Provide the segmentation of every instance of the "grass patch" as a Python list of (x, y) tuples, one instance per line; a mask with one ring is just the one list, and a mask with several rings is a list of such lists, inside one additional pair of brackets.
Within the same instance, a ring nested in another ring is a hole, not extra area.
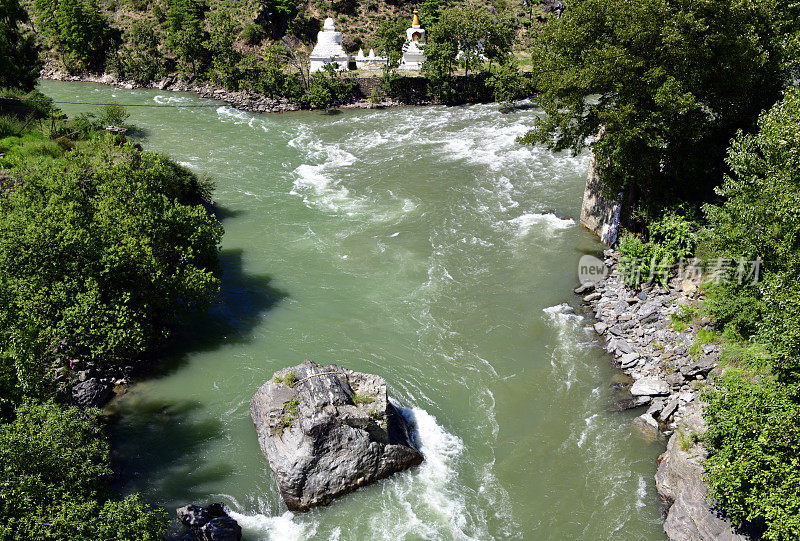
[(740, 341), (726, 342), (722, 350), (720, 360), (720, 365), (727, 368), (734, 368), (753, 373), (769, 373), (771, 368), (773, 357), (764, 345), (756, 342)]
[(290, 388), (294, 388), (297, 383), (299, 379), (296, 373), (292, 371), (288, 373), (285, 377), (276, 377), (272, 380), (276, 383), (283, 383), (290, 387)]
[(284, 413), (275, 432), (280, 435), (283, 435), (284, 431), (291, 428), (297, 415), (297, 411), (300, 402), (298, 397), (295, 396), (290, 400), (284, 403), (283, 410)]
[(679, 443), (680, 449), (685, 452), (687, 452), (695, 445), (701, 441), (701, 435), (694, 431), (690, 431), (689, 435), (682, 431), (678, 433)]
[(702, 346), (708, 344), (720, 342), (722, 334), (712, 330), (701, 328), (698, 332), (692, 345), (689, 349), (689, 353), (692, 355), (696, 355), (702, 352)]
[(699, 317), (700, 313), (699, 307), (693, 304), (691, 305), (685, 305), (680, 307), (672, 313), (670, 326), (677, 332), (683, 332)]
[(352, 398), (355, 405), (367, 404), (371, 404), (376, 400), (374, 395), (355, 393)]

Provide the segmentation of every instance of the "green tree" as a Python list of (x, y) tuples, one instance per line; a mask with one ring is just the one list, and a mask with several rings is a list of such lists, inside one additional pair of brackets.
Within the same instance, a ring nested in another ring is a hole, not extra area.
[(0, 200), (0, 309), (0, 349), (17, 374), (22, 394), (38, 394), (44, 373), (55, 362), (63, 366), (71, 359), (89, 360), (99, 364), (134, 360), (169, 337), (175, 325), (206, 306), (218, 290), (217, 256), (222, 227), (198, 205), (200, 196), (207, 193), (192, 173), (161, 156), (138, 151), (131, 145), (117, 146), (111, 136), (89, 142), (84, 148), (50, 160), (36, 155), (16, 167), (26, 181)]
[(767, 344), (777, 356), (776, 371), (785, 379), (800, 379), (800, 286), (797, 278), (800, 274), (800, 136), (800, 91), (794, 87), (768, 112), (759, 119), (757, 134), (739, 133), (730, 148), (727, 160), (731, 173), (716, 190), (723, 203), (705, 207), (710, 233), (708, 240), (715, 256), (733, 259), (760, 260), (760, 282), (754, 284), (752, 279), (734, 280), (710, 287), (708, 308), (718, 319), (746, 337), (752, 334)]
[(0, 64), (3, 68), (0, 72), (0, 88), (16, 88), (28, 91), (32, 90), (36, 83), (41, 65), (38, 56), (38, 50), (33, 35), (22, 30), (22, 25), (28, 22), (28, 16), (17, 0), (5, 0), (0, 3)]
[[(441, 100), (447, 102), (452, 101), (455, 96), (454, 72), (460, 66), (464, 67), (466, 77), (469, 77), (470, 70), (483, 70), (484, 60), (505, 64), (511, 59), (510, 55), (516, 28), (512, 14), (505, 10), (497, 10), (493, 13), (485, 7), (470, 4), (448, 8), (442, 11), (438, 20), (430, 29), (428, 42), (425, 46), (426, 61), (423, 68), (429, 80), (429, 86), (433, 94)], [(503, 75), (510, 75), (507, 69)]]
[(63, 409), (51, 402), (38, 405), (27, 403), (18, 408), (13, 422), (0, 425), (0, 470), (4, 476), (0, 488), (0, 539), (63, 539), (92, 541), (97, 539), (138, 540), (158, 540), (166, 532), (167, 524), (165, 513), (144, 504), (138, 496), (130, 496), (122, 500), (112, 498), (106, 489), (106, 480), (112, 473), (109, 463), (109, 446), (102, 428), (93, 414), (86, 415), (74, 408)]
[(210, 33), (206, 46), (211, 56), (212, 62), (212, 72), (211, 77), (214, 82), (230, 90), (238, 90), (240, 80), (242, 76), (238, 66), (243, 55), (233, 46), (240, 31), (240, 27), (237, 22), (233, 20), (229, 11), (225, 9), (217, 9), (212, 11), (208, 18)]
[(560, 18), (550, 19), (533, 43), (534, 85), (541, 93), (537, 100), (547, 114), (523, 142), (543, 143), (557, 150), (572, 149), (579, 152), (604, 126), (605, 136), (591, 142), (610, 196), (624, 191), (629, 198), (665, 201), (672, 195), (686, 201), (706, 198), (723, 173), (725, 149), (738, 128), (751, 129), (760, 111), (775, 102), (792, 69), (789, 45), (800, 24), (800, 4), (782, 0), (777, 3), (725, 0), (645, 0), (633, 3), (616, 0), (574, 0)]
[(168, 6), (165, 23), (167, 35), (167, 46), (178, 57), (180, 69), (187, 75), (199, 75), (204, 71), (207, 52), (206, 44), (208, 39), (208, 35), (204, 28), (204, 17), (205, 5), (196, 0), (168, 0)]
[(398, 67), (402, 54), (402, 49), (405, 39), (405, 25), (401, 20), (395, 19), (384, 19), (380, 23), (371, 43), (371, 47), (376, 50), (377, 54), (385, 56), (387, 61), (384, 71)]
[(134, 81), (140, 84), (145, 84), (161, 77), (164, 73), (164, 68), (162, 56), (159, 50), (159, 34), (145, 20), (134, 20), (124, 34), (124, 43), (115, 53), (111, 55), (106, 69), (120, 78)]

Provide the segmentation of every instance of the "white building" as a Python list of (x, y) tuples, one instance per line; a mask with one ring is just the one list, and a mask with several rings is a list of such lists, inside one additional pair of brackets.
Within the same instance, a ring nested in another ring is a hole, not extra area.
[(331, 18), (327, 18), (324, 23), (323, 30), (318, 33), (317, 43), (309, 57), (311, 73), (322, 71), (325, 64), (336, 62), (334, 63), (338, 64), (337, 71), (348, 71), (350, 58), (345, 51), (342, 45), (342, 36), (341, 32), (336, 31), (334, 20)]
[(426, 32), (422, 27), (418, 15), (418, 11), (414, 10), (414, 14), (411, 27), (406, 30), (407, 39), (403, 47), (403, 54), (399, 69), (403, 70), (416, 71), (420, 71), (425, 60), (424, 49), (425, 36)]

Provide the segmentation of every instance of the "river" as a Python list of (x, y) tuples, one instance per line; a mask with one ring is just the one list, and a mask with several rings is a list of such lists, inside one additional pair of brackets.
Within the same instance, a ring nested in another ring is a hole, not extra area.
[[(664, 447), (638, 439), (629, 426), (634, 414), (606, 412), (613, 373), (608, 360), (587, 329), (588, 318), (567, 313), (557, 305), (565, 301), (579, 308), (573, 294), (580, 255), (598, 253), (602, 246), (577, 223), (589, 159), (516, 144), (515, 138), (530, 129), (540, 111), (531, 107), (504, 114), (494, 105), (384, 109), (328, 115), (314, 112), (254, 116), (219, 103), (207, 108), (130, 108), (131, 122), (146, 130), (145, 149), (160, 151), (216, 182), (215, 198), (224, 217), (223, 292), (208, 316), (195, 323), (176, 342), (174, 358), (158, 376), (139, 383), (111, 406), (120, 415), (113, 434), (115, 462), (121, 473), (120, 491), (140, 491), (148, 501), (173, 508), (188, 503), (226, 502), (250, 539), (412, 539), (663, 540), (661, 505), (653, 484), (655, 460)], [(383, 375), (394, 400), (414, 412), (425, 463), (304, 515), (288, 513), (280, 499), (257, 441), (248, 408), (251, 395), (276, 369), (308, 359)], [(44, 81), (39, 88), (55, 100), (133, 104), (214, 104), (191, 95)], [(69, 115), (91, 109), (82, 105), (61, 105)]]

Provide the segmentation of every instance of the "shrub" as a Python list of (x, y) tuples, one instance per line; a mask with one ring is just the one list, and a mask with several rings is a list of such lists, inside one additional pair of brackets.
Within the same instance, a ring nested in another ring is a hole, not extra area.
[(716, 191), (724, 200), (720, 205), (708, 205), (704, 208), (709, 222), (709, 242), (716, 256), (732, 259), (760, 260), (760, 280), (731, 281), (708, 288), (708, 309), (720, 321), (746, 337), (753, 335), (764, 342), (779, 356), (778, 365), (783, 377), (794, 378), (800, 366), (800, 272), (800, 166), (800, 91), (793, 89), (768, 112), (760, 116), (758, 133), (750, 135), (740, 133), (732, 143), (727, 160), (732, 172)]
[(0, 485), (0, 537), (7, 539), (64, 539), (89, 541), (98, 539), (139, 540), (158, 540), (166, 532), (167, 520), (164, 512), (152, 509), (137, 496), (131, 496), (122, 500), (112, 499), (105, 489), (105, 481), (112, 473), (109, 463), (109, 447), (102, 428), (93, 414), (85, 415), (75, 408), (64, 409), (51, 402), (38, 405), (27, 403), (17, 408), (15, 420), (0, 426), (0, 469), (3, 473), (3, 481)]
[(711, 494), (719, 503), (724, 511), (737, 523), (747, 522), (764, 531), (763, 539), (773, 541), (786, 541), (800, 538), (800, 496), (796, 488), (800, 482), (800, 463), (795, 452), (800, 446), (800, 408), (797, 388), (784, 386), (767, 380), (758, 385), (738, 376), (729, 376), (720, 383), (720, 391), (708, 393), (705, 414), (709, 426), (704, 438), (711, 452), (706, 464), (706, 477), (711, 487)]
[(641, 235), (637, 235), (627, 232), (620, 238), (620, 250), (622, 254), (621, 269), (628, 285), (632, 287), (639, 287), (641, 283), (653, 280), (663, 285), (668, 281), (672, 266), (681, 259), (692, 255), (697, 243), (696, 224), (673, 211), (668, 211), (659, 219), (651, 221), (648, 225), (648, 241), (643, 240)]
[(134, 359), (169, 337), (174, 325), (205, 306), (218, 290), (217, 253), (222, 227), (197, 204), (204, 190), (197, 178), (187, 170), (154, 153), (142, 153), (130, 145), (115, 146), (110, 136), (86, 143), (86, 147), (46, 161), (37, 156), (18, 166), (24, 173), (24, 183), (0, 199), (0, 296), (0, 349), (10, 355), (23, 379), (21, 385), (34, 389), (43, 369), (57, 357), (62, 364), (72, 357), (104, 363)]

